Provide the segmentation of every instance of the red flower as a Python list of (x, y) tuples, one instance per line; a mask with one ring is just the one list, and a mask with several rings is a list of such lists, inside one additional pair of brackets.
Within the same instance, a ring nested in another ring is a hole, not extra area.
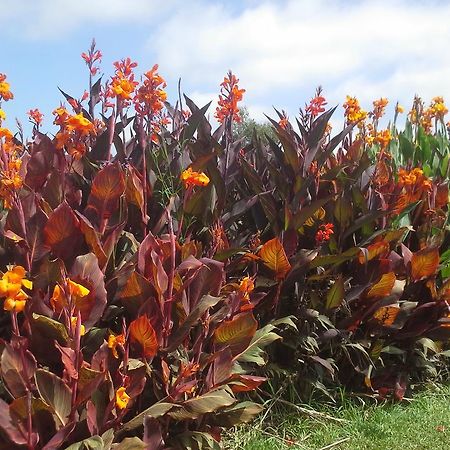
[(316, 238), (316, 244), (319, 245), (329, 240), (331, 236), (334, 232), (333, 230), (334, 226), (332, 223), (329, 223), (321, 225), (316, 233), (315, 240)]
[(326, 99), (323, 96), (317, 95), (310, 101), (310, 104), (306, 107), (306, 112), (310, 113), (312, 117), (316, 117), (317, 116), (325, 111), (325, 107), (323, 106), (327, 105)]

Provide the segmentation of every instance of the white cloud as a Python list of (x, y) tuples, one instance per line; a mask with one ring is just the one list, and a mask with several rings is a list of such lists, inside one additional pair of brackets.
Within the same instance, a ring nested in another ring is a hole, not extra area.
[(29, 39), (67, 38), (71, 31), (81, 28), (87, 24), (108, 25), (117, 23), (123, 26), (130, 26), (130, 24), (148, 22), (174, 6), (175, 0), (31, 0), (0, 0), (2, 12), (2, 27), (8, 32), (16, 36), (24, 36)]
[(180, 8), (156, 29), (149, 42), (149, 48), (156, 49), (157, 59), (167, 72), (176, 76), (181, 75), (188, 84), (210, 91), (217, 86), (228, 68), (232, 68), (247, 91), (245, 98), (250, 110), (259, 111), (265, 105), (286, 106), (296, 112), (296, 107), (301, 106), (317, 85), (322, 84), (330, 101), (343, 103), (346, 93), (361, 96), (364, 103), (383, 96), (409, 103), (416, 92), (426, 97), (441, 94), (450, 98), (450, 85), (447, 80), (450, 70), (450, 54), (447, 47), (450, 42), (450, 27), (446, 26), (450, 13), (450, 2), (397, 0), (363, 1), (298, 0), (251, 2), (239, 13), (228, 10), (226, 4), (202, 1), (189, 2), (187, 7)]
[[(139, 24), (149, 28), (149, 41), (141, 43), (149, 57), (159, 63), (161, 72), (174, 87), (179, 77), (183, 79), (183, 88), (200, 103), (216, 99), (220, 81), (230, 67), (240, 79), (240, 85), (247, 90), (243, 100), (253, 116), (263, 120), (263, 111), (273, 116), (272, 104), (279, 109), (285, 109), (292, 115), (312, 96), (317, 85), (323, 86), (330, 105), (344, 102), (346, 94), (356, 95), (367, 108), (373, 99), (385, 96), (408, 106), (414, 94), (419, 93), (427, 99), (436, 95), (442, 95), (450, 100), (450, 54), (448, 47), (450, 40), (450, 0), (262, 0), (164, 0), (1, 0), (2, 22), (7, 32), (35, 39), (68, 39), (71, 31), (80, 30), (87, 24), (98, 26), (121, 24), (123, 28)], [(130, 51), (139, 45), (130, 41)], [(210, 116), (215, 111), (211, 105)]]

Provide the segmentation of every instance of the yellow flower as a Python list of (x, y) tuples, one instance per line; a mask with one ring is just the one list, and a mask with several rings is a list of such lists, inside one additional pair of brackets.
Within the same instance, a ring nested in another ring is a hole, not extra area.
[(14, 97), (10, 90), (10, 86), (8, 82), (6, 82), (6, 75), (0, 73), (0, 100), (4, 100), (7, 101), (13, 98)]
[(10, 311), (21, 312), (25, 308), (26, 300), (28, 299), (28, 295), (23, 291), (22, 287), (28, 289), (32, 289), (33, 285), (30, 280), (25, 279), (25, 269), (21, 266), (15, 266), (5, 273), (0, 281), (0, 297), (5, 297), (4, 308), (5, 310)]
[(186, 188), (190, 186), (203, 186), (203, 187), (208, 185), (210, 180), (206, 174), (202, 172), (197, 172), (193, 171), (191, 167), (182, 172), (181, 179), (184, 183)]
[(108, 346), (112, 351), (113, 355), (116, 359), (118, 358), (117, 347), (119, 345), (123, 346), (125, 343), (125, 336), (122, 334), (118, 335), (110, 334), (108, 338)]
[[(90, 294), (90, 290), (80, 284), (73, 281), (68, 278), (66, 281), (69, 292), (72, 299), (76, 303), (81, 299)], [(58, 283), (54, 288), (53, 294), (50, 300), (51, 305), (54, 310), (60, 310), (67, 305), (67, 300), (64, 291)]]
[(249, 298), (249, 294), (253, 291), (255, 287), (253, 279), (247, 276), (241, 280), (239, 287), (239, 291), (243, 292), (244, 296), (244, 298)]
[(398, 114), (404, 113), (404, 107), (401, 105), (397, 103), (396, 108), (397, 115)]
[(70, 131), (74, 130), (78, 132), (82, 135), (88, 135), (94, 132), (94, 126), (92, 122), (91, 122), (81, 113), (73, 116), (70, 116), (67, 120), (67, 129)]
[(367, 112), (361, 109), (360, 105), (358, 100), (354, 97), (347, 96), (346, 101), (343, 106), (346, 111), (344, 113), (347, 119), (348, 123), (353, 123), (355, 124), (361, 121), (367, 117)]
[(1, 108), (0, 111), (0, 123), (1, 121), (6, 119), (6, 114)]
[[(77, 317), (73, 316), (75, 317), (71, 317), (71, 325), (74, 332), (75, 332), (77, 323), (78, 322)], [(80, 336), (86, 335), (85, 334), (86, 330), (84, 325), (82, 323), (80, 326)]]
[(120, 409), (122, 409), (126, 408), (129, 402), (130, 398), (130, 397), (126, 392), (126, 391), (125, 387), (120, 387), (116, 392), (116, 407)]

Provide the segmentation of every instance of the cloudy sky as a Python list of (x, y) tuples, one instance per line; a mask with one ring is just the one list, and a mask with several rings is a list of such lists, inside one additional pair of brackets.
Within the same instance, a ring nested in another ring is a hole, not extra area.
[(253, 117), (263, 119), (263, 111), (273, 116), (272, 107), (287, 110), (292, 117), (310, 97), (318, 85), (322, 85), (330, 105), (342, 104), (346, 94), (356, 95), (368, 109), (372, 100), (385, 95), (394, 105), (397, 100), (409, 107), (416, 92), (428, 101), (434, 96), (442, 95), (450, 101), (450, 1), (444, 0), (206, 0), (0, 0), (2, 31), (0, 72), (7, 74), (16, 99), (3, 106), (10, 118), (17, 117), (25, 123), (27, 109), (38, 107), (45, 113), (49, 125), (52, 111), (61, 101), (58, 86), (75, 97), (80, 97), (87, 84), (87, 71), (80, 56), (94, 36), (103, 54), (102, 72), (106, 78), (112, 74), (112, 62), (127, 56), (137, 61), (140, 74), (158, 63), (162, 74), (168, 82), (169, 100), (177, 100), (177, 81), (181, 78), (182, 90), (202, 105), (217, 98), (218, 86), (227, 70), (232, 69), (240, 79), (240, 85), (247, 90), (244, 102)]

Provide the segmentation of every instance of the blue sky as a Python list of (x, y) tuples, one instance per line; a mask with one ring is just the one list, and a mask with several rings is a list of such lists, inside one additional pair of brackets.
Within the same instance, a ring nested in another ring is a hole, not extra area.
[(2, 58), (0, 72), (7, 74), (15, 99), (3, 105), (8, 117), (8, 124), (12, 127), (15, 116), (26, 124), (26, 111), (38, 106), (45, 115), (45, 125), (51, 127), (51, 112), (62, 99), (58, 86), (75, 97), (80, 97), (87, 84), (87, 70), (80, 56), (94, 36), (103, 54), (102, 71), (108, 78), (112, 73), (112, 62), (128, 55), (139, 63), (139, 74), (150, 69), (154, 63), (159, 63), (161, 73), (168, 82), (169, 100), (175, 101), (177, 80), (182, 78), (182, 90), (201, 105), (217, 98), (218, 86), (227, 70), (232, 69), (241, 80), (240, 86), (248, 90), (243, 100), (253, 117), (263, 120), (263, 112), (273, 114), (272, 106), (286, 110), (293, 116), (313, 94), (316, 86), (322, 85), (330, 105), (343, 103), (346, 94), (358, 96), (365, 107), (369, 108), (373, 99), (387, 96), (393, 106), (397, 100), (409, 108), (415, 93), (419, 94), (428, 102), (433, 96), (442, 95), (450, 101), (450, 1), (372, 0), (268, 0), (264, 1), (164, 0), (0, 0), (2, 15)]

